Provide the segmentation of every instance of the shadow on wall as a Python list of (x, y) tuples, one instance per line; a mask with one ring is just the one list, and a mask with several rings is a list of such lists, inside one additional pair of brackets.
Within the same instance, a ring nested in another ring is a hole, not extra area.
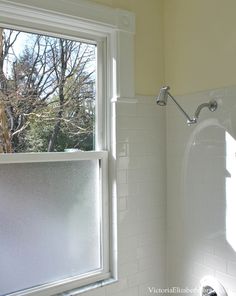
[(195, 128), (188, 139), (183, 164), (183, 191), (184, 235), (184, 240), (183, 244), (186, 252), (186, 263), (192, 273), (190, 277), (195, 279), (196, 284), (200, 282), (201, 278), (207, 275), (215, 276), (225, 287), (229, 291), (236, 292), (236, 249), (236, 138), (215, 118), (202, 120)]

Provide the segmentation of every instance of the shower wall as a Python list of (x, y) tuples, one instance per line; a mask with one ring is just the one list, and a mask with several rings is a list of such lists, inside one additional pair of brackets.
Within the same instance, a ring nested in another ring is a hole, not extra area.
[[(185, 119), (176, 107), (169, 102), (167, 114), (167, 247), (167, 259), (168, 287), (176, 286), (182, 288), (186, 287), (193, 289), (199, 286), (200, 281), (204, 276), (211, 275), (216, 277), (225, 287), (229, 296), (236, 296), (236, 116), (236, 87), (230, 87), (176, 97), (189, 114), (193, 114), (199, 104), (215, 98), (219, 105), (218, 110), (212, 113), (208, 109), (204, 109), (200, 115), (200, 119), (198, 125), (187, 126)], [(199, 295), (198, 292), (194, 292), (190, 295)]]
[(234, 16), (236, 5), (235, 0), (177, 0), (164, 0), (164, 14), (165, 80), (171, 87), (172, 94), (177, 97), (181, 104), (192, 115), (199, 104), (214, 98), (218, 99), (219, 105), (217, 111), (212, 113), (206, 109), (201, 112), (199, 124), (188, 127), (182, 114), (169, 102), (167, 109), (167, 231), (168, 250), (167, 262), (169, 285), (194, 287), (199, 285), (201, 278), (207, 275), (214, 275), (225, 287), (230, 296), (236, 296), (236, 220), (236, 193), (235, 164), (236, 114), (236, 78), (236, 20)]

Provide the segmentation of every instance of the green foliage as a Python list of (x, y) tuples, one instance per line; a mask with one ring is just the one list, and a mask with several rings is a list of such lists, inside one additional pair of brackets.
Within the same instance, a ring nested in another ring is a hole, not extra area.
[[(46, 152), (48, 148), (48, 143), (53, 130), (55, 123), (53, 107), (49, 112), (49, 108), (46, 109), (40, 111), (41, 116), (46, 118), (44, 120), (35, 116), (31, 116), (28, 120), (29, 125), (26, 131), (20, 136), (21, 142), (17, 146), (18, 150), (15, 152), (25, 152), (23, 151), (32, 152)], [(94, 134), (93, 130), (89, 131), (90, 132), (85, 131), (74, 135), (73, 130), (77, 128), (71, 127), (62, 122), (60, 130), (56, 139), (54, 151), (57, 152), (62, 152), (66, 149), (74, 148), (80, 150), (89, 151), (94, 149)], [(94, 117), (95, 116), (91, 115), (85, 119), (88, 121), (83, 122), (83, 118), (80, 119), (80, 126), (86, 127), (94, 125)]]
[(30, 121), (29, 127), (24, 138), (25, 148), (26, 151), (31, 152), (43, 152), (47, 151), (48, 143), (48, 141), (52, 132), (53, 128), (53, 123), (32, 119)]

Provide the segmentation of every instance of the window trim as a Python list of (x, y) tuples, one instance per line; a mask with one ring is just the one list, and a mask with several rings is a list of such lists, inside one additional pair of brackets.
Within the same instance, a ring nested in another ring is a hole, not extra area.
[[(134, 101), (134, 47), (135, 17), (133, 13), (123, 10), (110, 8), (102, 5), (89, 3), (87, 0), (56, 0), (57, 4), (64, 8), (65, 13), (56, 12), (55, 10), (47, 10), (34, 6), (32, 0), (32, 5), (26, 5), (6, 0), (0, 0), (0, 26), (6, 26), (16, 29), (20, 28), (37, 33), (37, 27), (39, 33), (45, 32), (45, 34), (67, 37), (71, 39), (77, 37), (79, 31), (80, 39), (89, 40), (95, 40), (98, 46), (103, 46), (102, 54), (106, 59), (107, 63), (103, 65), (103, 81), (98, 81), (103, 87), (102, 97), (106, 98), (105, 107), (101, 111), (105, 119), (100, 124), (105, 132), (102, 136), (102, 144), (98, 142), (98, 148), (102, 150), (107, 149), (109, 153), (104, 151), (82, 152), (67, 153), (63, 152), (63, 156), (58, 153), (36, 153), (37, 157), (33, 153), (29, 153), (9, 155), (0, 155), (0, 164), (5, 163), (48, 161), (64, 161), (76, 157), (82, 159), (94, 157), (102, 157), (103, 171), (102, 169), (103, 179), (108, 183), (103, 186), (108, 197), (105, 207), (109, 207), (109, 221), (102, 221), (110, 225), (109, 232), (106, 234), (108, 243), (106, 248), (109, 248), (109, 271), (105, 272), (103, 276), (98, 276), (92, 284), (86, 279), (82, 280), (80, 286), (76, 285), (72, 287), (64, 289), (66, 295), (76, 295), (88, 290), (106, 285), (117, 281), (118, 277), (118, 272), (117, 267), (118, 263), (117, 236), (117, 197), (116, 174), (116, 103), (120, 101)], [(69, 4), (76, 11), (76, 15), (66, 11)], [(46, 296), (49, 292), (43, 291), (33, 292), (40, 296)], [(10, 296), (28, 295), (21, 293), (11, 293)], [(57, 290), (51, 289), (50, 295), (58, 293)]]

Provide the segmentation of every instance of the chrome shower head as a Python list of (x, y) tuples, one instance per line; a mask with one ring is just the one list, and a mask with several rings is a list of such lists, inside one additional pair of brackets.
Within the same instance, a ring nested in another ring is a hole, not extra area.
[(156, 100), (156, 103), (161, 106), (166, 106), (167, 102), (168, 94), (169, 96), (168, 91), (170, 88), (169, 86), (165, 86), (161, 88), (158, 96)]
[(214, 100), (211, 101), (207, 103), (200, 104), (195, 112), (194, 117), (192, 118), (190, 117), (177, 101), (169, 92), (170, 88), (169, 86), (163, 86), (160, 90), (158, 97), (156, 99), (156, 103), (161, 106), (166, 106), (168, 97), (172, 99), (179, 109), (187, 119), (187, 124), (189, 125), (196, 124), (198, 120), (199, 116), (200, 113), (203, 108), (208, 107), (209, 110), (213, 112), (214, 111), (217, 109), (217, 102)]

